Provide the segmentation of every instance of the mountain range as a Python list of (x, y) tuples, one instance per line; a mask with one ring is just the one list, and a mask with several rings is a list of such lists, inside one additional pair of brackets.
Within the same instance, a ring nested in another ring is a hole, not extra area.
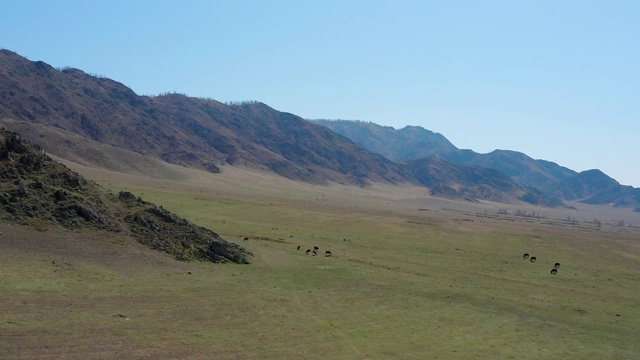
[(398, 130), (392, 127), (379, 125), (371, 122), (344, 120), (330, 120), (320, 119), (310, 121), (325, 126), (350, 139), (371, 151), (381, 154), (394, 161), (413, 163), (427, 159), (438, 159), (458, 165), (483, 167), (496, 170), (507, 176), (523, 187), (537, 189), (549, 197), (566, 201), (577, 201), (589, 204), (609, 205), (619, 207), (633, 207), (637, 210), (640, 203), (640, 189), (622, 185), (599, 170), (595, 169), (584, 171), (580, 173), (546, 160), (536, 160), (520, 152), (508, 150), (495, 150), (484, 155), (467, 149), (459, 149), (442, 135), (417, 126), (407, 126)]
[[(218, 172), (221, 165), (244, 166), (272, 171), (288, 178), (316, 183), (332, 181), (365, 185), (368, 181), (381, 181), (394, 183), (410, 181), (402, 166), (389, 161), (382, 156), (368, 151), (334, 132), (289, 113), (276, 111), (261, 103), (253, 102), (227, 106), (214, 100), (198, 99), (176, 94), (152, 97), (136, 95), (132, 90), (122, 84), (106, 78), (93, 76), (72, 68), (57, 70), (41, 61), (33, 62), (7, 50), (0, 50), (0, 118), (14, 120), (56, 128), (101, 143), (158, 158), (171, 163)], [(62, 154), (69, 143), (61, 139), (55, 149), (46, 149), (55, 155)]]
[[(640, 205), (640, 190), (622, 186), (599, 171), (578, 173), (548, 161), (534, 160), (523, 154), (511, 151), (496, 151), (490, 154), (477, 154), (469, 150), (459, 150), (443, 136), (418, 127), (410, 127), (400, 130), (363, 122), (327, 121), (308, 121), (296, 115), (275, 110), (260, 102), (226, 104), (210, 99), (195, 98), (176, 93), (159, 96), (140, 96), (121, 83), (72, 68), (56, 69), (41, 61), (31, 61), (11, 51), (0, 49), (0, 124), (11, 130), (18, 130), (28, 139), (43, 146), (52, 155), (114, 169), (127, 159), (119, 158), (101, 159), (100, 147), (105, 146), (180, 165), (217, 173), (225, 166), (237, 166), (272, 172), (290, 179), (319, 184), (333, 182), (363, 186), (375, 182), (397, 184), (418, 184), (429, 187), (433, 195), (477, 201), (487, 200), (511, 203), (521, 202), (551, 206), (564, 206), (562, 200), (576, 200), (596, 204), (636, 207)], [(80, 138), (85, 146), (79, 149)]]

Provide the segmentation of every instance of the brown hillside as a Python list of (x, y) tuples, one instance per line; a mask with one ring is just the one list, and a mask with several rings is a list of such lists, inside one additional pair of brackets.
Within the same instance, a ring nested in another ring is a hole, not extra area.
[[(24, 121), (59, 128), (106, 144), (162, 159), (168, 162), (218, 172), (221, 164), (242, 165), (274, 172), (288, 178), (317, 183), (333, 181), (363, 185), (370, 181), (392, 182), (411, 182), (400, 166), (379, 155), (367, 151), (350, 141), (321, 126), (312, 124), (295, 115), (277, 111), (261, 103), (251, 103), (229, 106), (216, 101), (192, 98), (176, 94), (155, 97), (139, 96), (126, 86), (109, 79), (92, 76), (76, 69), (57, 70), (41, 61), (33, 62), (7, 50), (0, 50), (0, 118)], [(55, 155), (59, 155), (58, 148), (46, 149)], [(60, 140), (60, 146), (65, 146), (65, 140)]]
[[(42, 62), (32, 62), (10, 51), (0, 50), (0, 122), (9, 129), (24, 131), (34, 141), (45, 146), (47, 151), (64, 159), (118, 171), (139, 171), (146, 166), (135, 165), (129, 170), (124, 164), (130, 156), (119, 158), (100, 151), (98, 144), (109, 147), (109, 153), (131, 151), (146, 157), (216, 173), (222, 165), (242, 166), (272, 172), (291, 179), (320, 184), (332, 181), (345, 184), (366, 185), (371, 182), (423, 184), (434, 189), (434, 194), (439, 196), (512, 202), (522, 200), (536, 204), (553, 204), (541, 194), (523, 197), (528, 192), (520, 188), (513, 190), (514, 184), (493, 179), (493, 172), (477, 172), (475, 177), (466, 177), (474, 168), (456, 167), (446, 180), (418, 167), (397, 163), (371, 152), (325, 127), (307, 121), (295, 115), (275, 110), (262, 103), (250, 102), (228, 105), (212, 100), (199, 99), (176, 94), (155, 97), (139, 96), (125, 86), (112, 80), (89, 75), (77, 69), (55, 69)], [(422, 132), (416, 127), (409, 138), (416, 139)], [(449, 143), (442, 136), (434, 143)], [(449, 187), (457, 191), (440, 191)]]

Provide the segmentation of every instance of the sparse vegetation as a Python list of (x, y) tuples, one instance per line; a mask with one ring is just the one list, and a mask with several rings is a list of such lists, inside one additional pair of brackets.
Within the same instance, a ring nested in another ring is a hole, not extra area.
[[(253, 264), (241, 267), (178, 262), (130, 243), (104, 241), (97, 233), (62, 234), (55, 229), (27, 234), (28, 228), (21, 227), (11, 242), (0, 242), (0, 270), (3, 275), (0, 308), (0, 330), (12, 339), (8, 358), (30, 358), (46, 353), (51, 357), (111, 357), (197, 358), (290, 359), (487, 358), (633, 358), (640, 349), (635, 335), (640, 331), (640, 256), (639, 233), (616, 233), (613, 226), (576, 228), (566, 220), (568, 210), (539, 208), (540, 218), (496, 215), (497, 207), (427, 197), (424, 189), (386, 186), (367, 188), (344, 186), (320, 187), (226, 167), (218, 176), (182, 169), (189, 176), (170, 182), (79, 167), (74, 170), (108, 184), (113, 192), (129, 191), (240, 242), (255, 254)], [(331, 257), (305, 255), (297, 246), (332, 251)], [(520, 258), (525, 251), (538, 258), (535, 264)], [(556, 275), (549, 274), (556, 261), (563, 264)], [(610, 210), (601, 217), (611, 218), (622, 213)], [(64, 331), (51, 333), (49, 329), (63, 327)], [(3, 235), (11, 231), (3, 224)]]
[(240, 101), (228, 101), (224, 102), (225, 105), (230, 106), (236, 106), (251, 105), (260, 103), (256, 100), (244, 100)]
[(61, 226), (71, 230), (94, 229), (115, 233), (131, 233), (138, 241), (151, 247), (171, 254), (181, 260), (208, 260), (216, 262), (225, 262), (248, 263), (249, 253), (235, 244), (228, 243), (217, 234), (209, 230), (196, 226), (162, 208), (138, 198), (128, 192), (121, 192), (117, 198), (110, 192), (53, 160), (43, 152), (41, 148), (34, 146), (23, 140), (19, 134), (0, 129), (0, 203), (0, 219), (35, 225), (42, 229), (48, 226)]
[[(0, 131), (0, 358), (7, 359), (167, 358), (212, 359), (633, 359), (640, 353), (640, 227), (633, 227), (640, 215), (627, 209), (570, 203), (568, 207), (544, 207), (540, 193), (528, 188), (527, 205), (492, 187), (497, 181), (521, 192), (501, 175), (472, 180), (486, 171), (431, 161), (420, 162), (445, 178), (450, 170), (467, 174), (464, 186), (457, 180), (427, 188), (410, 181), (405, 168), (367, 152), (327, 130), (265, 106), (230, 106), (179, 96), (140, 97), (116, 82), (91, 78), (76, 70), (60, 74), (42, 62), (34, 64), (0, 49), (0, 71), (19, 61), (12, 71), (30, 74), (22, 87), (9, 83), (4, 104), (21, 105), (4, 111), (4, 123), (27, 130), (47, 149), (54, 149), (73, 173), (11, 133)], [(242, 262), (249, 250), (254, 255), (250, 266), (179, 260), (200, 259)], [(612, 185), (610, 179), (592, 171), (581, 179)], [(78, 91), (29, 93), (37, 78), (41, 88)], [(220, 237), (242, 244), (245, 249), (220, 241)], [(566, 191), (578, 200), (577, 188), (567, 187)], [(64, 76), (74, 77), (75, 86)]]

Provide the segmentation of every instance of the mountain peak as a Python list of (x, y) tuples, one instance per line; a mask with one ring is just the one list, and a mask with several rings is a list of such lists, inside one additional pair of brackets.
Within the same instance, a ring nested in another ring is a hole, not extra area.
[(612, 181), (616, 183), (618, 183), (617, 181), (610, 177), (600, 170), (598, 169), (589, 169), (591, 170), (586, 170), (581, 172), (577, 175), (578, 177), (594, 179), (599, 179), (608, 181)]
[(7, 56), (13, 56), (17, 58), (23, 59), (25, 58), (21, 56), (15, 52), (14, 52), (10, 50), (6, 49), (2, 48), (4, 49), (0, 49), (0, 55)]

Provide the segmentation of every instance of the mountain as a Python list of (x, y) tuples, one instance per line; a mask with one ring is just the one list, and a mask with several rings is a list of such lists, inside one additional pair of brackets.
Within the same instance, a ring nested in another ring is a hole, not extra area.
[(575, 200), (589, 204), (606, 204), (618, 207), (637, 207), (640, 201), (640, 189), (629, 186), (622, 186), (616, 181), (599, 170), (589, 170), (580, 173), (559, 183), (554, 192), (565, 199), (570, 200)]
[(533, 188), (526, 188), (519, 185), (503, 173), (494, 169), (477, 166), (469, 166), (456, 164), (436, 158), (424, 158), (408, 161), (407, 164), (418, 181), (431, 189), (431, 195), (458, 198), (462, 197), (469, 200), (482, 199), (498, 202), (507, 203), (511, 202), (514, 198), (532, 204), (556, 207), (564, 205), (559, 199), (546, 196)]
[(0, 219), (36, 227), (42, 229), (54, 224), (72, 230), (88, 228), (131, 237), (152, 248), (170, 253), (180, 260), (194, 259), (221, 262), (248, 263), (249, 252), (237, 245), (226, 241), (213, 231), (194, 225), (162, 208), (138, 198), (127, 192), (121, 192), (118, 196), (79, 175), (47, 156), (39, 146), (35, 146), (26, 141), (17, 133), (8, 131), (3, 128), (0, 131)]
[(436, 158), (460, 165), (477, 166), (493, 169), (505, 174), (520, 185), (532, 191), (534, 187), (552, 199), (560, 199), (570, 201), (578, 201), (591, 204), (602, 204), (624, 207), (640, 207), (639, 189), (621, 185), (598, 170), (592, 170), (579, 173), (550, 161), (542, 160), (535, 160), (523, 153), (509, 150), (496, 150), (487, 154), (480, 154), (469, 150), (457, 148), (441, 135), (416, 126), (408, 126), (399, 130), (369, 122), (342, 120), (310, 120), (310, 121), (327, 127), (363, 146), (371, 151), (375, 151), (392, 160), (406, 160), (410, 164), (416, 164), (411, 161), (426, 158)]
[(403, 160), (414, 160), (429, 157), (434, 157), (463, 165), (480, 166), (495, 169), (504, 173), (523, 186), (532, 186), (545, 189), (559, 181), (575, 175), (575, 171), (562, 167), (552, 162), (541, 160), (535, 160), (522, 153), (508, 150), (496, 150), (487, 154), (481, 154), (468, 150), (458, 149), (442, 135), (417, 126), (410, 126), (397, 130), (392, 127), (381, 126), (373, 123), (359, 121), (339, 120), (310, 120), (349, 138), (367, 149), (378, 153), (394, 161)]
[[(324, 127), (310, 123), (295, 115), (277, 111), (264, 104), (256, 102), (228, 105), (213, 100), (199, 99), (176, 94), (155, 97), (139, 96), (122, 84), (109, 79), (89, 75), (80, 70), (70, 68), (58, 70), (41, 61), (33, 62), (7, 50), (0, 50), (0, 118), (23, 121), (58, 128), (99, 142), (161, 159), (170, 163), (218, 172), (221, 165), (245, 166), (271, 171), (288, 178), (316, 183), (331, 181), (363, 185), (371, 181), (399, 183), (412, 181), (400, 166), (375, 153), (370, 152)], [(57, 148), (47, 150), (56, 155), (65, 151)], [(67, 146), (65, 139), (60, 139), (59, 146)]]
[[(31, 140), (47, 145), (46, 151), (62, 158), (119, 170), (130, 156), (123, 159), (102, 155), (99, 149), (108, 146), (123, 153), (129, 152), (175, 164), (216, 172), (226, 165), (247, 167), (272, 172), (291, 179), (319, 184), (333, 182), (363, 186), (373, 182), (397, 184), (421, 184), (435, 188), (455, 187), (457, 192), (448, 192), (446, 196), (462, 198), (552, 204), (552, 200), (526, 196), (529, 191), (507, 178), (495, 182), (495, 173), (441, 163), (439, 169), (448, 169), (461, 179), (441, 178), (433, 166), (395, 162), (366, 149), (345, 137), (321, 125), (312, 123), (292, 114), (275, 110), (259, 102), (224, 104), (214, 100), (188, 97), (180, 94), (169, 94), (154, 97), (139, 96), (122, 84), (106, 78), (93, 76), (74, 68), (56, 69), (41, 61), (32, 62), (10, 51), (0, 49), (0, 123), (11, 129), (18, 129)], [(412, 127), (405, 130), (406, 140), (395, 142), (395, 150), (410, 152), (412, 142), (423, 138), (424, 128)], [(423, 149), (432, 149), (436, 144), (442, 147), (443, 156), (456, 148), (440, 135), (434, 135), (433, 140), (424, 144)], [(442, 191), (434, 191), (437, 196), (445, 196)], [(471, 180), (478, 181), (478, 186), (472, 185)]]
[(320, 119), (310, 121), (329, 128), (337, 133), (346, 137), (369, 150), (382, 155), (391, 160), (411, 160), (429, 157), (442, 157), (450, 153), (454, 153), (459, 150), (442, 135), (417, 126), (410, 126), (397, 130), (391, 127), (381, 126), (371, 122), (342, 120), (324, 120)]

